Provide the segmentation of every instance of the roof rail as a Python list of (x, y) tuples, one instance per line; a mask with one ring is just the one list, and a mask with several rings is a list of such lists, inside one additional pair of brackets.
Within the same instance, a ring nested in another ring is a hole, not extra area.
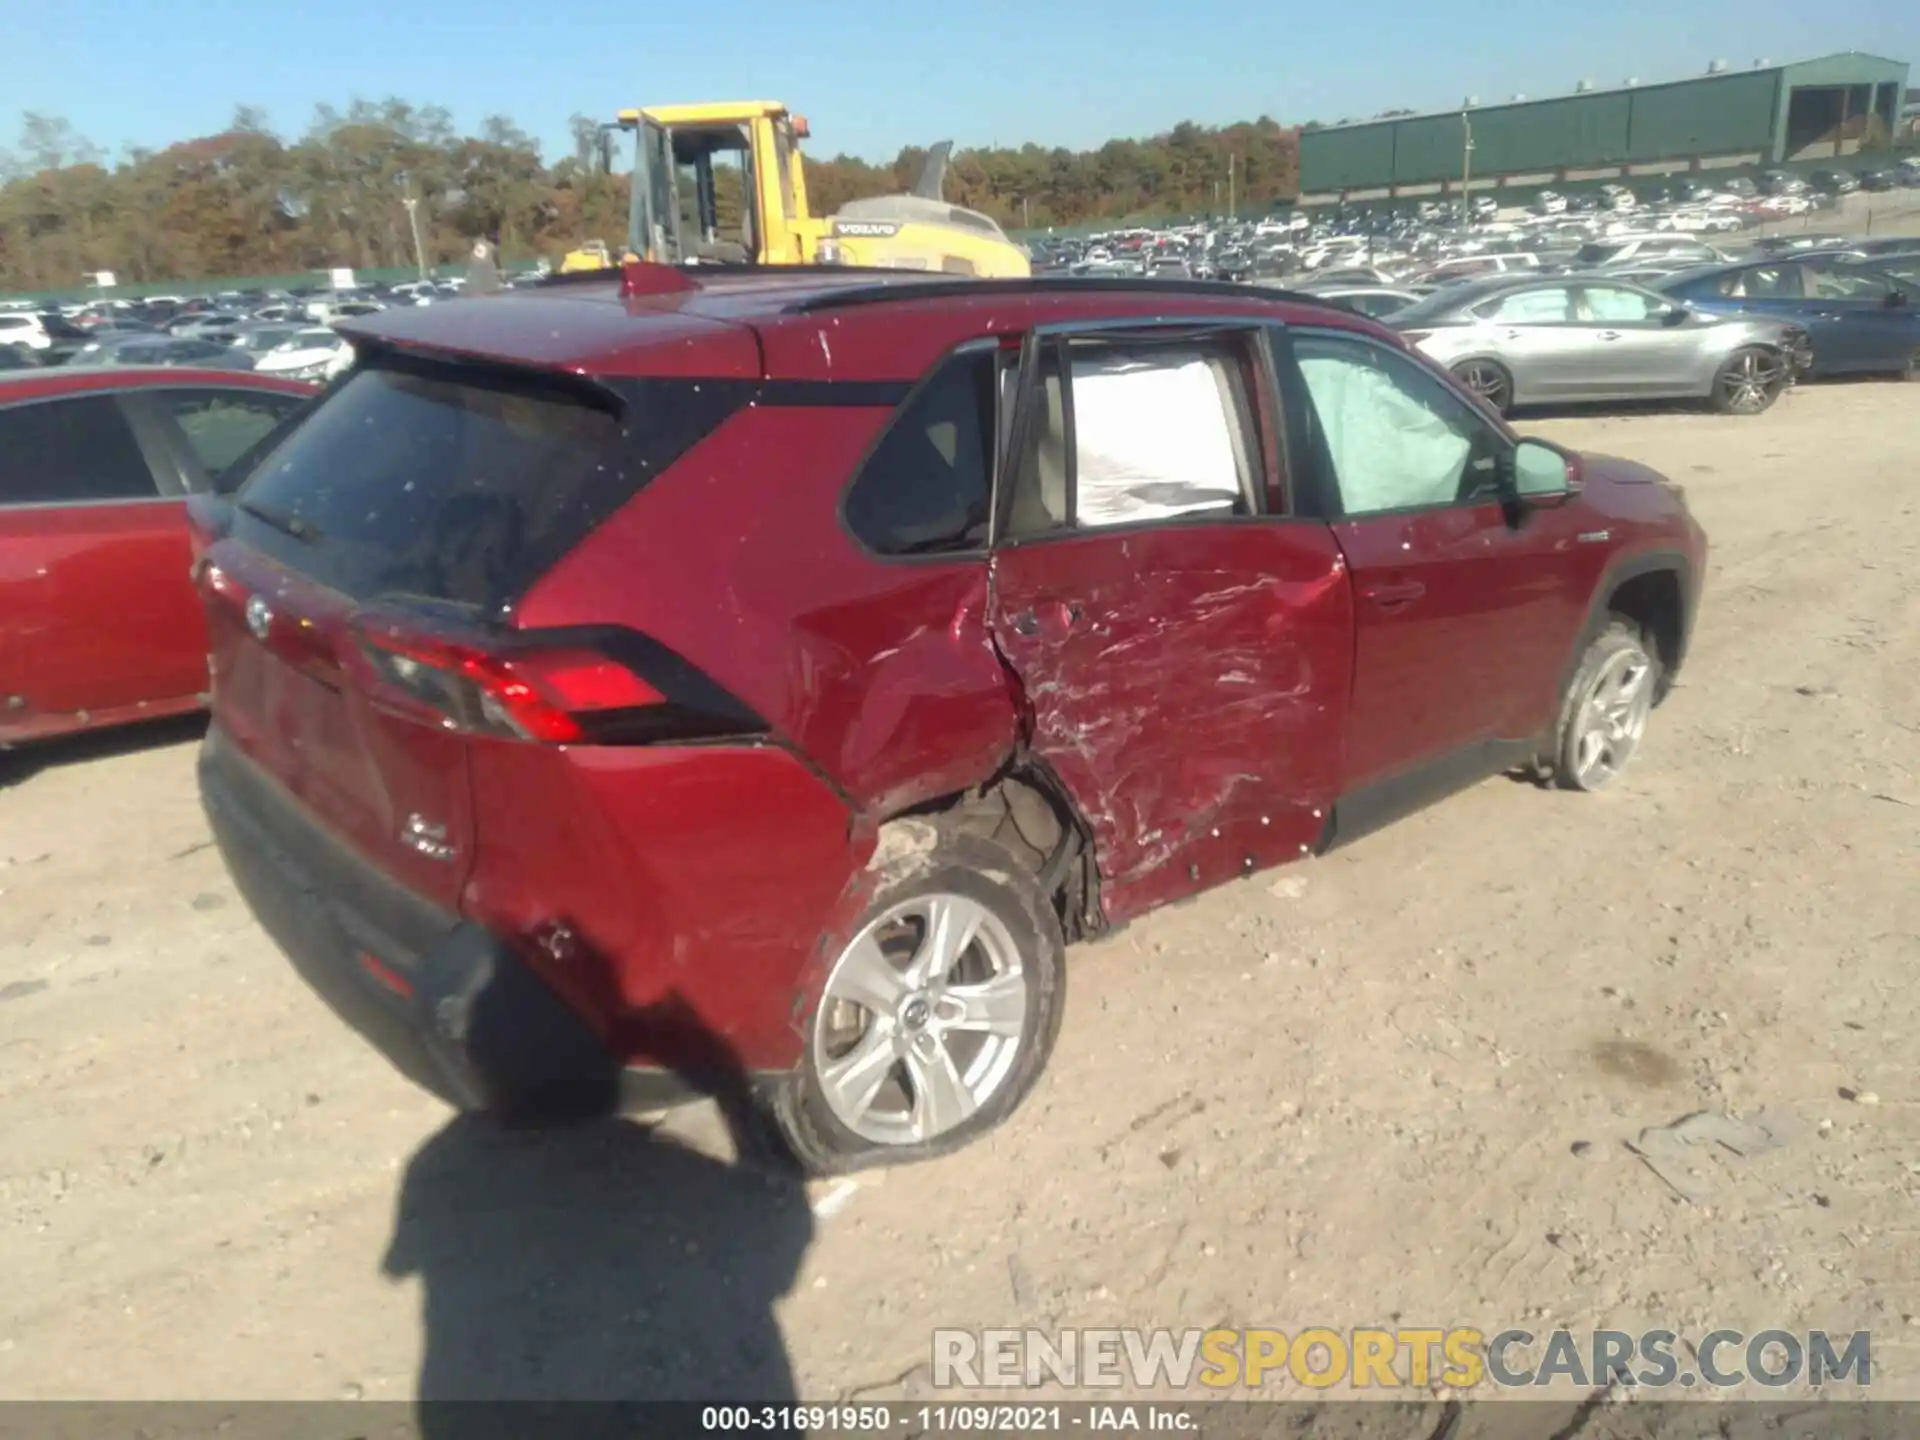
[(829, 292), (802, 295), (785, 312), (796, 314), (897, 301), (977, 295), (1071, 294), (1092, 291), (1152, 296), (1171, 294), (1304, 304), (1320, 308), (1342, 309), (1323, 297), (1297, 291), (1229, 281), (1174, 280), (1126, 277), (1042, 276), (1000, 279), (910, 279), (921, 272), (892, 271), (895, 280), (869, 286), (850, 286)]
[[(742, 276), (766, 276), (797, 279), (846, 275), (900, 276), (918, 274), (892, 267), (806, 264), (767, 264), (758, 262), (702, 261), (665, 264), (641, 261), (655, 270), (668, 270), (688, 277), (697, 289), (705, 280)], [(583, 283), (613, 283), (621, 281), (627, 264), (623, 261), (607, 267), (573, 272), (553, 272), (534, 283), (536, 287), (567, 286)]]

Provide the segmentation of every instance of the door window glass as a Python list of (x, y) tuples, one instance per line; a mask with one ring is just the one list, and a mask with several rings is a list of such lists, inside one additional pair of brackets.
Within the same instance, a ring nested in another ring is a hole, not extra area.
[(865, 545), (883, 555), (958, 553), (981, 548), (987, 540), (995, 434), (995, 354), (989, 350), (949, 358), (906, 405), (855, 480), (844, 504), (847, 524)]
[(1727, 294), (1734, 298), (1767, 299), (1802, 299), (1802, 291), (1800, 267), (1793, 265), (1771, 265), (1756, 267), (1739, 272), (1736, 284)]
[(1822, 299), (1883, 300), (1894, 288), (1889, 281), (1870, 272), (1825, 265), (1802, 266), (1809, 297)]
[(90, 502), (157, 498), (158, 492), (153, 475), (118, 404), (110, 396), (88, 396), (15, 406), (0, 412), (0, 505)]
[(1653, 296), (1635, 290), (1611, 286), (1584, 286), (1579, 294), (1581, 318), (1588, 321), (1629, 323), (1644, 322), (1656, 318), (1663, 304)]
[(302, 404), (300, 397), (264, 392), (201, 389), (160, 391), (155, 397), (187, 443), (187, 447), (208, 479), (219, 480), (233, 463), (267, 436), (285, 416)]
[(1485, 318), (1507, 324), (1554, 324), (1567, 323), (1572, 319), (1571, 292), (1565, 287), (1554, 286), (1520, 291), (1500, 298), (1482, 312)]
[[(1247, 351), (1244, 338), (1081, 340), (1047, 346), (1037, 380), (1035, 415), (1012, 484), (1007, 533), (1025, 537), (1061, 527), (1085, 529), (1209, 514), (1224, 516), (1251, 514), (1259, 451), (1247, 387)], [(1063, 348), (1068, 361), (1064, 386), (1061, 370)]]
[(1360, 340), (1295, 334), (1294, 351), (1333, 470), (1343, 513), (1351, 517), (1397, 510), (1483, 502), (1497, 494), (1498, 459), (1507, 447), (1504, 439), (1459, 398), (1409, 358)]

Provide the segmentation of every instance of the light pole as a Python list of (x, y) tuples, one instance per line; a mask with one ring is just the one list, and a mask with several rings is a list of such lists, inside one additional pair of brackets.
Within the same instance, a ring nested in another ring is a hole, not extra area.
[(1471, 207), (1470, 188), (1472, 155), (1474, 148), (1471, 125), (1467, 110), (1463, 105), (1461, 113), (1463, 132), (1463, 150), (1462, 189), (1460, 207), (1461, 222), (1463, 229), (1471, 222)]
[(410, 225), (416, 256), (419, 280), (424, 281), (428, 279), (427, 266), (418, 215), (419, 199), (409, 195), (404, 197), (402, 202), (409, 216)]

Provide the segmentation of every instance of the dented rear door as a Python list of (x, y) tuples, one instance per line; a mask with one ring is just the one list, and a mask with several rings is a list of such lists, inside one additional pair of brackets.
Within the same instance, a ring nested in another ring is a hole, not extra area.
[[(1209, 507), (1204, 493), (1208, 386), (1188, 386), (1197, 411), (1169, 388), (1164, 409), (1148, 388), (1115, 392), (1105, 421), (1098, 419), (1085, 376), (1159, 364), (1151, 347), (1137, 352), (1103, 337), (1093, 358), (1029, 350), (1022, 416), (1003, 481), (992, 575), (991, 625), (995, 643), (1021, 686), (1029, 747), (1057, 773), (1093, 833), (1106, 912), (1116, 918), (1297, 855), (1316, 844), (1337, 785), (1341, 730), (1351, 678), (1352, 610), (1343, 558), (1325, 524), (1268, 513), (1270, 447), (1248, 446), (1255, 483)], [(1261, 428), (1259, 375), (1220, 388), (1240, 428)], [(1123, 479), (1103, 502), (1094, 482), (1117, 471)], [(1153, 503), (1129, 508), (1137, 495), (1186, 511), (1155, 516)], [(1064, 486), (1046, 470), (1076, 456)], [(1219, 341), (1231, 365), (1240, 341)], [(1195, 352), (1205, 360), (1216, 340), (1206, 337)], [(1191, 363), (1176, 355), (1168, 371)]]
[(994, 637), (1024, 691), (1031, 746), (1062, 779), (1094, 834), (1107, 910), (1119, 916), (1292, 857), (1316, 842), (1337, 783), (1340, 729), (1350, 682), (1351, 612), (1340, 553), (1325, 525), (1257, 518), (1116, 533), (1068, 534), (1003, 550), (994, 560)]

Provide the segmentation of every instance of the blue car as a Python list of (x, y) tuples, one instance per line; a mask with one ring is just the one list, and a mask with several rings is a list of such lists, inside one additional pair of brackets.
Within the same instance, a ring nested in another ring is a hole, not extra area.
[(1652, 287), (1695, 309), (1711, 314), (1750, 313), (1800, 323), (1808, 333), (1814, 358), (1807, 378), (1882, 372), (1920, 379), (1920, 305), (1914, 286), (1869, 263), (1836, 259), (1775, 257), (1757, 261), (1711, 266), (1680, 272)]

